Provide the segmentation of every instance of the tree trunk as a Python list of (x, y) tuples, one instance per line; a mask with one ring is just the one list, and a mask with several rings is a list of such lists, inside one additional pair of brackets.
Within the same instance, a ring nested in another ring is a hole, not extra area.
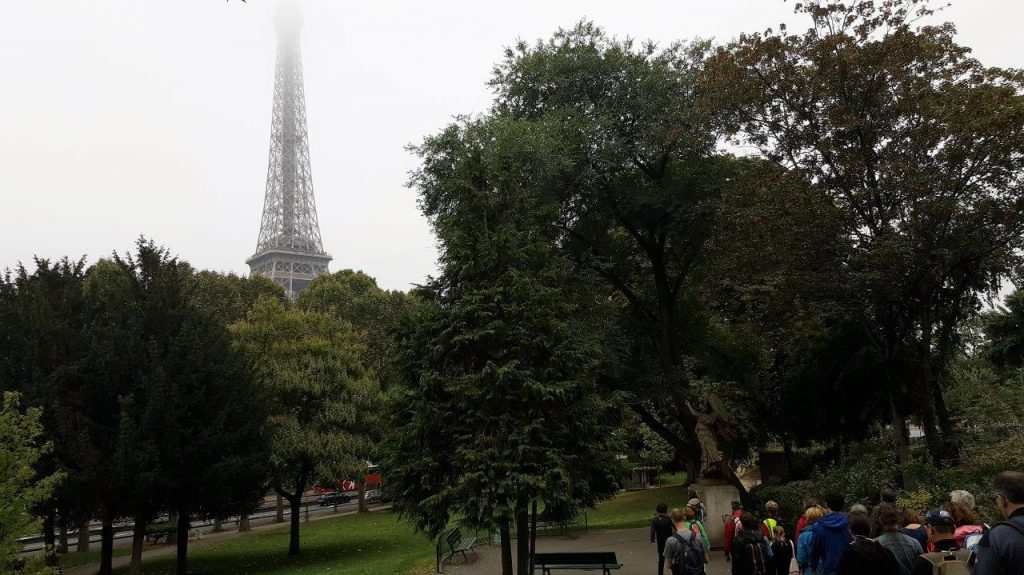
[(277, 493), (276, 502), (276, 509), (275, 522), (278, 523), (284, 522), (284, 500), (283, 496), (279, 493)]
[(290, 508), (290, 523), (289, 546), (288, 555), (298, 555), (300, 552), (300, 527), (302, 496), (305, 488), (306, 480), (308, 475), (306, 471), (301, 471), (295, 481), (295, 491), (291, 493), (285, 491), (279, 486), (275, 485), (275, 490), (279, 495), (288, 501)]
[[(173, 530), (167, 535), (166, 540), (166, 544), (176, 544), (177, 540), (177, 530)], [(177, 525), (177, 520), (178, 516), (175, 511), (168, 512), (168, 522), (173, 525)]]
[(59, 519), (58, 554), (65, 554), (69, 551), (68, 532), (68, 519), (65, 513), (62, 512)]
[(90, 520), (87, 518), (80, 521), (78, 525), (77, 548), (77, 552), (87, 552), (90, 548)]
[(912, 456), (909, 441), (909, 432), (904, 418), (897, 409), (895, 399), (890, 388), (889, 393), (889, 402), (891, 421), (896, 438), (898, 459), (901, 469), (902, 480), (904, 489), (908, 491), (916, 491), (918, 487), (916, 478), (910, 470), (909, 466), (912, 461)]
[(296, 495), (289, 499), (291, 510), (291, 520), (289, 540), (289, 546), (288, 555), (297, 555), (300, 553), (299, 536), (300, 532), (301, 496), (301, 490)]
[(142, 556), (143, 546), (147, 524), (145, 517), (138, 515), (134, 517), (131, 560), (130, 565), (130, 575), (142, 575)]
[(689, 486), (695, 483), (700, 479), (700, 470), (701, 464), (699, 459), (695, 460), (689, 457), (684, 457), (686, 464), (685, 468), (686, 478), (686, 482)]
[(523, 502), (516, 510), (516, 530), (517, 534), (516, 538), (517, 556), (517, 571), (518, 575), (530, 575), (529, 568), (529, 546), (530, 540), (528, 506)]
[(223, 520), (219, 517), (215, 517), (213, 521), (212, 532), (217, 533), (224, 531), (223, 526)]
[(187, 575), (187, 553), (190, 523), (190, 513), (182, 511), (178, 515), (176, 525), (177, 536), (176, 551), (176, 575)]
[(108, 516), (102, 517), (101, 538), (100, 567), (97, 575), (111, 575), (112, 571), (113, 533), (112, 517)]
[(364, 468), (361, 474), (358, 489), (358, 513), (365, 513), (369, 511), (366, 502), (365, 494), (366, 492), (366, 473)]
[(511, 538), (509, 525), (507, 520), (499, 521), (499, 528), (501, 544), (501, 555), (502, 575), (514, 575), (513, 568), (513, 562), (511, 548)]
[(537, 525), (537, 520), (538, 502), (536, 498), (532, 502), (532, 507), (530, 531), (530, 548), (529, 552), (530, 556), (528, 573), (533, 573), (535, 566), (536, 545)]
[(238, 528), (238, 532), (247, 532), (251, 530), (250, 522), (248, 513), (243, 512), (239, 517)]
[(45, 560), (47, 566), (57, 566), (55, 538), (55, 511), (51, 509), (46, 512), (43, 519), (43, 532)]

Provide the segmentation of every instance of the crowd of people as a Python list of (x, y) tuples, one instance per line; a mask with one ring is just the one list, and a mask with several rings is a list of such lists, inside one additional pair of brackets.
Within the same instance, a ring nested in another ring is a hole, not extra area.
[[(847, 509), (842, 495), (828, 495), (820, 502), (809, 502), (797, 520), (790, 539), (775, 501), (766, 502), (762, 519), (745, 510), (740, 500), (732, 502), (732, 516), (724, 516), (724, 535), (721, 547), (734, 575), (1024, 575), (1024, 471), (1007, 471), (995, 477), (992, 499), (1004, 520), (989, 526), (978, 518), (975, 496), (965, 490), (952, 491), (947, 502), (924, 513), (897, 505), (894, 492), (882, 491), (879, 503), (872, 510), (858, 503)], [(713, 542), (709, 540), (705, 526), (710, 519), (703, 504), (694, 496), (685, 507), (670, 510), (660, 503), (651, 524), (651, 543), (658, 548), (658, 575), (702, 575), (710, 562)]]

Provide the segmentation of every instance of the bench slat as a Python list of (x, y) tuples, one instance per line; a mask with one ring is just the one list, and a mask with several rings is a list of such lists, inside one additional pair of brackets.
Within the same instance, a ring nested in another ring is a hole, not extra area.
[(614, 552), (581, 552), (577, 553), (537, 553), (535, 557), (535, 564), (544, 566), (569, 565), (609, 566), (618, 564), (617, 558)]

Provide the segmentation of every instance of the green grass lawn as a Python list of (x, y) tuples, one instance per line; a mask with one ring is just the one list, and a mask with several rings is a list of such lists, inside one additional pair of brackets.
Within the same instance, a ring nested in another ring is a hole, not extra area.
[[(189, 572), (195, 575), (310, 575), (327, 573), (334, 575), (363, 575), (419, 573), (432, 573), (435, 549), (433, 543), (420, 534), (414, 533), (409, 525), (390, 512), (381, 511), (368, 514), (352, 515), (303, 523), (301, 535), (302, 553), (296, 557), (287, 557), (288, 529), (284, 527), (254, 531), (249, 534), (193, 547), (189, 554)], [(642, 491), (624, 493), (588, 512), (589, 524), (592, 529), (621, 529), (647, 526), (657, 504), (663, 502), (672, 507), (685, 506), (686, 486), (677, 483)], [(171, 575), (174, 571), (174, 555), (164, 555), (144, 561), (147, 575)], [(64, 568), (98, 562), (98, 551), (69, 554), (62, 559)], [(115, 548), (116, 555), (129, 554), (128, 548)], [(121, 568), (116, 573), (125, 573), (128, 568)]]
[[(390, 512), (376, 512), (371, 514), (355, 515), (304, 523), (301, 532), (301, 555), (294, 557), (287, 556), (288, 529), (259, 530), (247, 535), (197, 547), (189, 552), (189, 573), (196, 575), (236, 575), (248, 574), (271, 575), (308, 575), (328, 573), (334, 575), (393, 574), (404, 573), (418, 563), (422, 566), (426, 559), (434, 557), (434, 545), (423, 536), (414, 533), (409, 525)], [(145, 562), (145, 572), (149, 575), (174, 574), (174, 555), (154, 558)], [(126, 568), (114, 572), (126, 573)]]
[(682, 507), (686, 505), (687, 488), (683, 485), (676, 484), (639, 491), (623, 493), (611, 500), (602, 503), (595, 509), (588, 512), (589, 525), (591, 529), (623, 529), (647, 526), (655, 513), (655, 509), (658, 503), (666, 503), (670, 509), (674, 507)]

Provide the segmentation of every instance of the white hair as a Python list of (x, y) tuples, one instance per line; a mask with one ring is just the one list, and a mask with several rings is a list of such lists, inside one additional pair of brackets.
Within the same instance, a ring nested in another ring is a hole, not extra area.
[(975, 509), (975, 497), (970, 492), (963, 490), (955, 490), (950, 493), (950, 498), (951, 502), (960, 504), (966, 507), (972, 511)]

